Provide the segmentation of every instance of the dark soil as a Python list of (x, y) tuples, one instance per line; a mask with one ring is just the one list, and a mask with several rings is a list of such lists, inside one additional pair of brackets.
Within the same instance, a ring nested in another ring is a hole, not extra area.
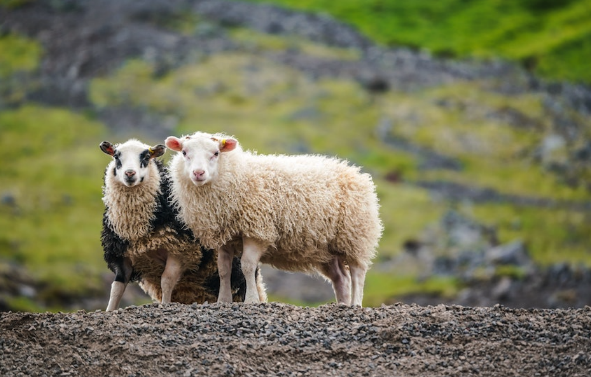
[(108, 313), (103, 311), (62, 314), (0, 313), (0, 376), (82, 375), (87, 376), (126, 375), (130, 376), (195, 375), (254, 376), (265, 375), (288, 376), (423, 376), (427, 375), (498, 376), (589, 376), (591, 372), (591, 308), (561, 310), (509, 309), (504, 307), (474, 308), (444, 305), (423, 307), (398, 304), (376, 308), (355, 308), (333, 305), (312, 308), (278, 304), (247, 305), (243, 304), (184, 305), (174, 304), (167, 306), (154, 304), (140, 307), (131, 307)]

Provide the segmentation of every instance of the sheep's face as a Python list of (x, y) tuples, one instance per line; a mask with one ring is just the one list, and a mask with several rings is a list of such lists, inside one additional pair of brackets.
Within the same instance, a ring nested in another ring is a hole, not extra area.
[(107, 141), (103, 141), (99, 147), (105, 153), (113, 157), (114, 159), (109, 168), (120, 183), (128, 187), (133, 187), (141, 184), (145, 179), (149, 177), (149, 171), (148, 167), (151, 159), (157, 157), (161, 156), (165, 153), (166, 149), (164, 145), (158, 145), (151, 147), (136, 140), (132, 139), (122, 144), (113, 145)]
[(186, 174), (196, 186), (202, 186), (212, 181), (217, 177), (218, 169), (218, 163), (221, 153), (228, 152), (235, 149), (237, 144), (237, 140), (230, 138), (219, 138), (208, 134), (200, 133), (180, 138), (168, 137), (165, 143), (167, 147), (182, 154), (184, 159), (184, 170)]

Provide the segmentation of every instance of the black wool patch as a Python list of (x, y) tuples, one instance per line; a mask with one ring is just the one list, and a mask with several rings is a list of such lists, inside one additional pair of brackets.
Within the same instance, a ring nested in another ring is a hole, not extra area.
[(141, 152), (139, 157), (140, 163), (140, 167), (143, 168), (147, 167), (150, 161), (151, 154), (150, 153), (148, 150), (144, 150), (146, 151)]

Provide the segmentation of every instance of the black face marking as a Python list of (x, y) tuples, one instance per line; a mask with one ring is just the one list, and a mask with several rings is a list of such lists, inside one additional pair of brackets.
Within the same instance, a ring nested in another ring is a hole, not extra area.
[(117, 168), (113, 168), (113, 173), (115, 177), (117, 174)]
[(113, 156), (116, 162), (116, 168), (119, 169), (122, 167), (122, 164), (120, 160), (121, 152), (115, 152)]
[(140, 180), (140, 182), (143, 182), (145, 177), (142, 176)]
[(146, 150), (142, 152), (139, 157), (140, 159), (140, 167), (143, 168), (147, 167), (151, 157), (149, 150)]

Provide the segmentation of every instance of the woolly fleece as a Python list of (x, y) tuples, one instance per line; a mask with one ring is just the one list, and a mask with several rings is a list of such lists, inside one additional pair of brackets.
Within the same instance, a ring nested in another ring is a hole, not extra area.
[[(185, 161), (181, 153), (176, 153), (169, 166), (172, 200), (178, 211), (180, 219), (188, 226), (206, 247), (217, 249), (233, 239), (245, 236), (266, 242), (269, 246), (260, 261), (284, 270), (312, 272), (338, 255), (348, 264), (368, 267), (375, 254), (382, 231), (382, 224), (379, 218), (379, 204), (371, 176), (360, 172), (358, 167), (348, 165), (346, 161), (317, 155), (288, 156), (284, 155), (261, 155), (244, 150), (238, 144), (233, 151), (221, 153), (218, 162), (218, 176), (208, 184), (198, 187), (193, 184), (184, 169)], [(182, 137), (183, 148), (190, 148), (199, 139), (227, 139), (227, 135), (196, 132), (188, 138)]]

